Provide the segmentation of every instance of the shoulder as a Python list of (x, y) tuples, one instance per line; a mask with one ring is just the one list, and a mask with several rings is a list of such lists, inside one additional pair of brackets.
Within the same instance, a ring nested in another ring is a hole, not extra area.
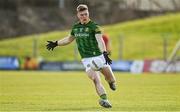
[(102, 33), (101, 32), (101, 30), (99, 29), (101, 29), (99, 25), (100, 24), (95, 23), (97, 22), (91, 21), (90, 24), (91, 28), (96, 32)]
[(78, 27), (80, 24), (79, 20), (78, 22), (75, 22), (72, 26), (72, 28)]
[(90, 21), (91, 26), (97, 28), (95, 27), (100, 27), (98, 26), (100, 25), (95, 22), (94, 21)]
[(92, 29), (96, 32), (94, 33), (101, 33), (101, 29), (99, 25), (96, 23), (92, 21), (91, 20), (91, 25)]

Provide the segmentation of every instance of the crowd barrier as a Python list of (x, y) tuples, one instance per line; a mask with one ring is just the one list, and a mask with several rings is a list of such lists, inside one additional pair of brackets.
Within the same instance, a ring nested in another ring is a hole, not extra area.
[(20, 68), (20, 64), (18, 58), (17, 58), (13, 56), (0, 56), (0, 70), (16, 70)]
[[(158, 60), (140, 60), (128, 61), (120, 60), (118, 61), (113, 61), (113, 63), (111, 65), (112, 70), (115, 71), (127, 72), (136, 73), (148, 72), (155, 73), (173, 72), (177, 73), (180, 72), (180, 61), (175, 62), (171, 63), (167, 63), (166, 61)], [(55, 71), (53, 70), (59, 71), (57, 70), (66, 71), (80, 71), (84, 70), (84, 69), (83, 65), (79, 62), (41, 62), (39, 67), (41, 71), (42, 70), (50, 70)]]
[[(131, 61), (123, 60), (119, 60), (117, 61), (113, 61), (111, 65), (112, 70), (114, 71), (127, 72), (136, 73), (136, 74), (145, 72), (156, 73), (166, 73), (164, 72), (171, 73), (180, 73), (180, 61), (178, 61), (170, 63), (167, 62), (162, 60), (135, 60)], [(82, 63), (74, 61), (69, 61), (65, 62), (57, 61), (53, 62), (47, 61), (43, 61), (39, 63), (38, 68), (37, 70), (41, 70), (56, 71), (84, 71), (84, 67), (83, 67)], [(18, 70), (23, 68), (20, 68), (20, 64), (18, 58), (11, 56), (0, 56), (0, 70)]]

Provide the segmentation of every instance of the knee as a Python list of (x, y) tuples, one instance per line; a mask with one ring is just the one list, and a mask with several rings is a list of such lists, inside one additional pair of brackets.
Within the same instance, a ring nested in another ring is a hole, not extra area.
[(88, 76), (91, 80), (95, 80), (95, 73), (91, 70), (90, 70), (86, 71), (86, 72)]
[(93, 75), (88, 75), (88, 77), (92, 80), (95, 85), (98, 85), (99, 82), (96, 77), (92, 76)]
[(94, 76), (90, 75), (88, 75), (89, 78), (94, 81), (95, 80)]
[(98, 85), (100, 82), (98, 78), (96, 77), (98, 76), (93, 75), (95, 76), (91, 76), (90, 79), (95, 83), (93, 84)]
[(92, 70), (88, 70), (90, 71), (87, 71), (88, 76), (95, 84), (99, 84), (100, 82), (99, 74)]

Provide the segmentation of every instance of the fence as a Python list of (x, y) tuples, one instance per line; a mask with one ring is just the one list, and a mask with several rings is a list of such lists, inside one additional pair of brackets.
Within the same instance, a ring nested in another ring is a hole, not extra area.
[[(179, 51), (179, 45), (176, 40), (178, 39), (172, 38), (172, 35), (169, 33), (164, 33), (166, 34), (159, 35), (162, 37), (155, 37), (149, 40), (150, 39), (146, 39), (142, 40), (141, 39), (137, 40), (130, 37), (126, 37), (126, 36), (121, 34), (119, 37), (119, 40), (118, 38), (114, 39), (113, 37), (110, 37), (111, 41), (112, 56), (112, 59), (117, 60), (129, 60), (134, 59), (132, 60), (141, 59), (159, 59), (167, 61), (169, 56), (169, 58), (171, 58), (175, 59), (179, 59), (180, 56)], [(55, 58), (58, 60), (68, 60), (79, 61), (80, 59), (80, 58), (77, 47), (75, 43), (69, 46), (72, 46), (67, 48), (69, 50), (62, 50), (65, 48), (61, 48), (62, 51), (58, 51), (60, 52), (64, 51), (63, 52), (60, 57), (65, 57), (63, 58)], [(38, 54), (39, 51), (38, 44), (46, 44), (38, 42), (38, 35), (37, 35), (33, 38), (32, 49), (32, 56), (34, 57), (43, 56), (43, 54)], [(175, 51), (172, 50), (175, 49)], [(52, 54), (55, 55), (57, 54)]]

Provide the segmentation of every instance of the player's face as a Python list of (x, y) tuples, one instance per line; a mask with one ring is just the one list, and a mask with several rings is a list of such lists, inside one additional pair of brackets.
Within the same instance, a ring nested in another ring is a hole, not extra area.
[(89, 14), (88, 10), (83, 11), (79, 12), (78, 11), (77, 15), (81, 23), (87, 23), (89, 20)]

